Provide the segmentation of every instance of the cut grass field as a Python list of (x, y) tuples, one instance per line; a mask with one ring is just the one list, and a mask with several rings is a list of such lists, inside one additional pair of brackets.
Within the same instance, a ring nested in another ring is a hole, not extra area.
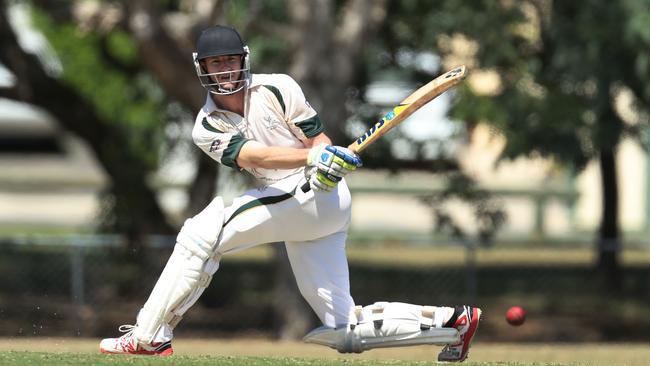
[[(261, 339), (212, 339), (208, 340), (180, 339), (174, 342), (175, 355), (170, 358), (115, 356), (97, 354), (98, 339), (56, 338), (20, 338), (0, 340), (0, 365), (99, 365), (288, 365), (365, 365), (432, 365), (440, 347), (424, 346), (372, 350), (359, 354), (342, 355), (333, 350), (300, 342), (277, 342)], [(473, 366), (504, 365), (522, 366), (543, 365), (621, 365), (636, 366), (647, 365), (650, 358), (650, 344), (502, 344), (477, 341), (471, 350), (469, 360), (461, 365)]]
[[(5, 365), (40, 365), (44, 366), (63, 365), (91, 365), (95, 366), (130, 365), (172, 365), (195, 366), (219, 365), (232, 366), (273, 366), (296, 365), (339, 365), (343, 362), (339, 360), (306, 359), (296, 358), (235, 357), (215, 356), (179, 356), (169, 360), (154, 359), (141, 357), (106, 356), (83, 354), (72, 354), (64, 353), (54, 354), (23, 352), (10, 352), (8, 353), (0, 353), (0, 364)], [(358, 360), (360, 361), (345, 362), (345, 364), (362, 366), (381, 365), (403, 366), (412, 365), (430, 365), (430, 362), (405, 361), (380, 361)], [(474, 366), (508, 365), (517, 366), (525, 366), (530, 364), (517, 362), (509, 363), (480, 363), (468, 362), (463, 365)], [(537, 363), (534, 365), (546, 365)]]

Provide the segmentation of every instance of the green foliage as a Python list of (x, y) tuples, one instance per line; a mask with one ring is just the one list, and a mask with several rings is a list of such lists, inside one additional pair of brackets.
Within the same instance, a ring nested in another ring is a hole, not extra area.
[(109, 53), (116, 59), (126, 65), (135, 65), (137, 62), (137, 50), (135, 44), (128, 34), (120, 30), (116, 29), (107, 35), (107, 48)]
[(650, 2), (647, 0), (627, 0), (622, 2), (624, 9), (626, 10), (627, 20), (622, 31), (625, 43), (631, 45), (636, 51), (634, 56), (633, 65), (634, 72), (642, 85), (644, 96), (646, 100), (650, 100), (650, 83), (646, 83), (650, 78)]
[(620, 2), (589, 1), (580, 3), (567, 1), (553, 2), (546, 5), (531, 1), (508, 2), (447, 0), (433, 4), (426, 1), (411, 0), (391, 3), (389, 20), (382, 38), (382, 46), (394, 56), (400, 50), (430, 51), (443, 56), (454, 53), (451, 40), (460, 37), (473, 43), (476, 67), (497, 72), (502, 83), (498, 95), (477, 95), (470, 87), (458, 87), (458, 101), (452, 112), (454, 118), (467, 122), (471, 126), (485, 121), (508, 140), (502, 157), (513, 158), (523, 155), (547, 156), (580, 168), (598, 154), (601, 148), (615, 147), (624, 134), (635, 135), (639, 131), (623, 125), (619, 118), (608, 116), (606, 112), (613, 100), (614, 87), (629, 88), (634, 92), (639, 110), (647, 110), (650, 98), (650, 2), (646, 0), (631, 0)]
[[(288, 16), (287, 1), (262, 1), (255, 4), (255, 7), (259, 7), (259, 13), (263, 15), (263, 19), (255, 19), (250, 27), (251, 31), (243, 35), (245, 38), (251, 50), (251, 66), (254, 72), (259, 73), (270, 73), (287, 72), (286, 67), (291, 63), (293, 52), (291, 44), (281, 37), (273, 37), (267, 28), (270, 24), (274, 24), (282, 26), (286, 25)], [(235, 23), (242, 19), (248, 19), (251, 6), (248, 2), (234, 2), (230, 4), (229, 19), (233, 19)]]
[(291, 60), (291, 51), (287, 42), (277, 38), (269, 38), (259, 35), (255, 35), (246, 40), (251, 50), (251, 69), (256, 73), (268, 73), (287, 72), (279, 70), (284, 70)]
[(62, 79), (80, 93), (86, 100), (94, 106), (100, 117), (128, 131), (130, 143), (126, 148), (131, 148), (153, 168), (157, 165), (157, 151), (163, 137), (160, 123), (164, 120), (163, 111), (164, 95), (151, 77), (137, 69), (137, 52), (135, 44), (127, 33), (117, 30), (105, 35), (82, 31), (72, 23), (59, 24), (52, 22), (47, 15), (42, 12), (34, 10), (34, 21), (53, 47), (63, 66)]

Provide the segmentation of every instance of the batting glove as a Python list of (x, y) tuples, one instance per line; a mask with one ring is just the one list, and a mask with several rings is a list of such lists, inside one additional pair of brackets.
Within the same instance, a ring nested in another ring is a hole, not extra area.
[(305, 172), (309, 180), (310, 186), (316, 191), (324, 191), (328, 192), (332, 190), (345, 175), (361, 166), (362, 162), (358, 155), (346, 148), (338, 146), (331, 146), (324, 143), (314, 147), (310, 150), (307, 162), (307, 168)]

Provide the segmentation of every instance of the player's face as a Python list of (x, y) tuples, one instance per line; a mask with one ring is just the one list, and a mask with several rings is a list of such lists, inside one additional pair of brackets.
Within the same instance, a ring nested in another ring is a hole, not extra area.
[(220, 83), (221, 87), (228, 89), (233, 89), (237, 87), (237, 80), (239, 80), (241, 72), (233, 73), (229, 73), (229, 71), (237, 70), (241, 69), (242, 55), (226, 55), (224, 56), (209, 57), (203, 60), (204, 64), (204, 67), (209, 74), (218, 73), (224, 73), (222, 74), (212, 76), (213, 80)]

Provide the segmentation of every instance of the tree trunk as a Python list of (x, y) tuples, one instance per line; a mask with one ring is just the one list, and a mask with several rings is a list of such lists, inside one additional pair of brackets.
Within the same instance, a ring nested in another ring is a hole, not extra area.
[(618, 220), (618, 195), (617, 172), (614, 150), (602, 148), (599, 161), (600, 165), (602, 185), (602, 202), (603, 208), (599, 232), (598, 245), (598, 260), (597, 267), (600, 273), (606, 277), (608, 285), (613, 289), (620, 288), (621, 282), (621, 276), (618, 258), (621, 246), (620, 241), (620, 234)]
[[(604, 279), (610, 290), (617, 291), (621, 284), (621, 276), (618, 258), (621, 246), (619, 224), (618, 191), (616, 157), (616, 148), (621, 137), (623, 129), (623, 123), (617, 115), (612, 104), (611, 93), (613, 76), (606, 67), (597, 76), (598, 91), (595, 100), (596, 117), (598, 122), (595, 127), (595, 142), (600, 152), (599, 161), (601, 174), (602, 192), (602, 212), (598, 242), (598, 255), (597, 270)], [(603, 53), (603, 60), (607, 60), (612, 56), (608, 53)]]
[[(146, 1), (124, 1), (127, 29), (136, 41), (139, 58), (143, 65), (156, 79), (170, 97), (175, 100), (180, 101), (183, 105), (194, 113), (200, 109), (205, 101), (206, 93), (199, 83), (192, 63), (191, 54), (194, 49), (193, 39), (189, 47), (174, 39), (162, 25), (161, 7), (160, 2), (148, 0)], [(188, 39), (193, 35), (187, 35)]]

